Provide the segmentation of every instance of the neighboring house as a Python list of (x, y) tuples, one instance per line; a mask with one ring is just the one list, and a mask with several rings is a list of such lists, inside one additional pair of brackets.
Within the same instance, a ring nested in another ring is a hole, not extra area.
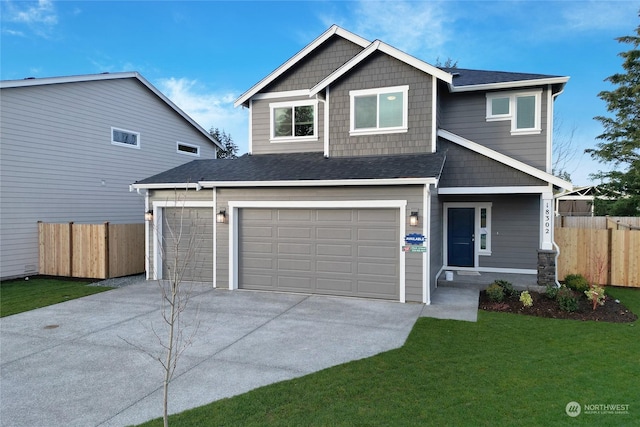
[(583, 186), (581, 187), (577, 187), (572, 190), (566, 190), (559, 193), (555, 194), (555, 212), (556, 216), (594, 216), (594, 201), (596, 196), (600, 193), (597, 186)]
[(128, 191), (131, 182), (199, 158), (215, 158), (218, 144), (210, 135), (138, 73), (120, 73), (17, 80), (0, 82), (0, 175), (0, 277), (4, 279), (38, 274), (38, 221), (53, 222), (102, 223), (143, 223), (144, 196)]
[[(379, 41), (368, 41), (334, 25), (322, 35), (238, 98), (235, 105), (249, 109), (249, 154), (235, 160), (198, 160), (136, 183), (133, 187), (148, 191), (148, 202), (154, 213), (154, 231), (148, 245), (149, 278), (168, 274), (159, 250), (163, 242), (171, 241), (166, 229), (176, 230), (180, 217), (189, 224), (211, 224), (200, 229), (199, 265), (186, 278), (211, 281), (218, 287), (356, 296), (429, 303), (439, 275), (446, 269), (527, 274), (535, 275), (553, 263), (553, 187), (571, 189), (571, 184), (551, 175), (553, 103), (569, 77), (457, 69), (439, 69)], [(186, 210), (181, 216), (175, 205)]]

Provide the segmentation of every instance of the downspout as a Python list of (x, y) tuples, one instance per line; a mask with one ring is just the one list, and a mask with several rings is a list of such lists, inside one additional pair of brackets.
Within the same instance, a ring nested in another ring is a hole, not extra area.
[[(560, 253), (560, 249), (555, 240), (555, 222), (556, 216), (554, 211), (553, 219), (552, 236), (551, 242), (553, 246), (556, 250), (555, 263), (555, 285), (558, 289), (561, 286), (558, 279), (558, 261)], [(564, 84), (561, 90), (554, 94), (552, 94), (551, 116), (551, 124), (550, 128), (553, 135), (553, 108), (555, 100), (558, 96), (564, 92)], [(552, 143), (550, 148), (551, 152), (551, 159), (552, 157), (552, 151), (553, 145)], [(557, 204), (557, 200), (553, 201), (556, 202)], [(553, 206), (555, 207), (555, 202)], [(553, 143), (553, 136), (552, 141)]]

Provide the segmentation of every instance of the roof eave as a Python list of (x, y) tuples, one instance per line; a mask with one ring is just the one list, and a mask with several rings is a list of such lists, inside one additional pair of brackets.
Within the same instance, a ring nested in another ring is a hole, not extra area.
[(461, 92), (484, 91), (519, 88), (524, 87), (560, 84), (562, 88), (571, 77), (565, 76), (563, 77), (554, 77), (538, 79), (522, 80), (517, 81), (493, 83), (473, 85), (457, 86), (453, 85), (453, 83), (449, 83), (449, 90), (454, 93)]

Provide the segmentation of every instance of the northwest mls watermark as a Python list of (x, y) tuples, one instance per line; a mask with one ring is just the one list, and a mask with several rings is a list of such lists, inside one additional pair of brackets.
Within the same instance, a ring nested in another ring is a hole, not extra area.
[(599, 403), (583, 404), (574, 401), (567, 403), (565, 410), (566, 414), (571, 417), (577, 417), (581, 415), (628, 415), (630, 406), (629, 404), (605, 404)]

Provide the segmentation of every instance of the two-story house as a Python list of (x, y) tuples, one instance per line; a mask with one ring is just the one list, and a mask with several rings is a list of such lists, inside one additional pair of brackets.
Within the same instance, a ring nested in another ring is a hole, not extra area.
[(142, 223), (145, 198), (127, 191), (131, 182), (188, 162), (196, 158), (214, 158), (221, 144), (137, 72), (128, 72), (0, 81), (0, 275), (2, 279), (37, 274), (39, 270), (38, 222), (113, 223)]
[(439, 69), (378, 40), (371, 42), (334, 25), (298, 53), (239, 97), (234, 105), (246, 108), (249, 114), (249, 153), (236, 160), (198, 160), (141, 181), (133, 187), (147, 191), (148, 209), (153, 211), (148, 251), (150, 279), (168, 274), (161, 248), (169, 246), (179, 222), (195, 225), (186, 234), (196, 234), (199, 244), (197, 266), (187, 272), (186, 278), (211, 281), (217, 287), (343, 295), (429, 303), (438, 278), (445, 270), (485, 271), (537, 275), (540, 265), (553, 258), (553, 187), (571, 188), (570, 184), (551, 175), (553, 101), (562, 91), (568, 77), (457, 69)]

